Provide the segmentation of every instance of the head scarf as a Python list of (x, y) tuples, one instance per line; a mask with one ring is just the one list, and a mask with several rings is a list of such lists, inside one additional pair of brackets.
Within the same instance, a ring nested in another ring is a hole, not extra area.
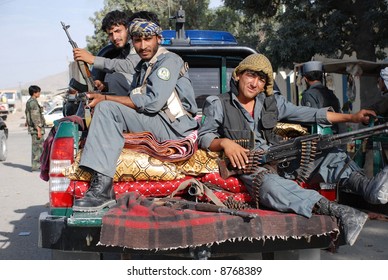
[(157, 23), (140, 18), (135, 18), (130, 22), (129, 27), (129, 32), (131, 37), (134, 36), (144, 37), (153, 36), (158, 36), (162, 34), (162, 29)]
[(380, 73), (380, 75), (384, 82), (387, 89), (388, 89), (388, 67), (387, 67), (383, 69), (382, 69)]
[(246, 70), (250, 70), (258, 72), (262, 71), (262, 72), (268, 76), (268, 80), (266, 84), (265, 92), (267, 96), (272, 95), (273, 93), (274, 80), (273, 79), (273, 71), (272, 66), (268, 58), (261, 54), (252, 54), (247, 57), (243, 60), (240, 63), (235, 69), (233, 73), (233, 78), (236, 79), (237, 74), (238, 74)]

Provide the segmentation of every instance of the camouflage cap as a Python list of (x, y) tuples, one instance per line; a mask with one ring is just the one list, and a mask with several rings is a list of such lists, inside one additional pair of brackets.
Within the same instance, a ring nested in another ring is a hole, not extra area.
[(131, 37), (134, 36), (144, 37), (145, 36), (158, 36), (162, 34), (162, 29), (157, 23), (140, 18), (135, 18), (130, 22), (129, 27), (129, 32)]
[(246, 70), (250, 70), (258, 72), (262, 72), (268, 76), (268, 80), (266, 84), (265, 91), (266, 95), (268, 96), (273, 94), (274, 79), (273, 78), (273, 71), (272, 66), (270, 62), (267, 57), (262, 54), (251, 54), (243, 60), (240, 63), (235, 69), (233, 73), (233, 78), (236, 78), (237, 74), (238, 74)]

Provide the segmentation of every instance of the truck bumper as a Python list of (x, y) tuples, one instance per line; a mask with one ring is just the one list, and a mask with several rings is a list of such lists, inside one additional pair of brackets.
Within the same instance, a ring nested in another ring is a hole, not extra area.
[[(263, 253), (263, 257), (276, 253), (282, 252), (284, 253), (304, 250), (329, 248), (334, 246), (333, 241), (329, 236), (312, 236), (308, 241), (304, 238), (299, 239), (295, 238), (268, 240), (263, 241), (257, 240), (245, 240), (236, 242), (228, 241), (210, 246), (201, 246), (194, 248), (187, 248), (164, 251), (166, 250), (148, 250), (137, 250), (119, 247), (98, 245), (100, 238), (100, 226), (87, 226), (83, 223), (75, 223), (73, 217), (68, 224), (68, 217), (52, 216), (46, 212), (42, 212), (39, 217), (39, 247), (56, 250), (78, 252), (118, 253), (122, 254), (155, 255), (186, 256), (193, 254), (193, 250), (206, 250), (210, 252), (212, 256), (220, 256), (253, 253)], [(336, 246), (345, 244), (341, 235), (337, 242)]]

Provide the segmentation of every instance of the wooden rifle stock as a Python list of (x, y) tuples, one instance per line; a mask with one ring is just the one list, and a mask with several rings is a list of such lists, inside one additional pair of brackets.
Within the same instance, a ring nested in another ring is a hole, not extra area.
[[(82, 61), (76, 61), (81, 74), (86, 83), (87, 83), (88, 91), (93, 91), (95, 90), (94, 81), (90, 71), (89, 66), (86, 62)], [(66, 25), (65, 23), (61, 21), (62, 26), (64, 30), (73, 49), (78, 48), (78, 47), (75, 41), (73, 41), (68, 31), (70, 25)]]

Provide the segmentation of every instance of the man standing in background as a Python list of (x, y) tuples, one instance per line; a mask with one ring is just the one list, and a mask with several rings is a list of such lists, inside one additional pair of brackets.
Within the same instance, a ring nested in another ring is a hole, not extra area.
[(38, 98), (40, 97), (41, 89), (38, 85), (31, 85), (29, 88), (29, 93), (30, 97), (26, 104), (25, 114), (26, 118), (26, 124), (28, 127), (28, 131), (32, 138), (32, 145), (31, 168), (31, 172), (38, 171), (40, 170), (40, 159), (43, 149), (44, 136), (45, 132), (44, 128), (45, 124), (45, 120), (43, 114), (43, 109), (38, 102)]

